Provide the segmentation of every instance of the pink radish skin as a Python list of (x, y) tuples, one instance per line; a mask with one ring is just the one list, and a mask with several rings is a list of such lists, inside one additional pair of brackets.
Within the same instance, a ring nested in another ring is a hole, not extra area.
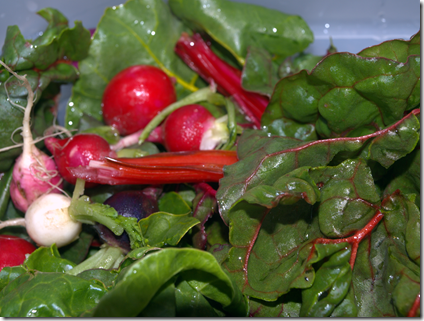
[(52, 192), (57, 193), (61, 193), (56, 187), (61, 188), (61, 179), (57, 172), (55, 162), (35, 147), (30, 126), (30, 118), (34, 100), (34, 93), (25, 75), (23, 76), (19, 75), (13, 71), (4, 63), (0, 59), (0, 63), (13, 75), (22, 82), (28, 93), (27, 100), (27, 106), (24, 108), (10, 101), (10, 103), (20, 108), (24, 109), (24, 113), (22, 130), (23, 144), (23, 151), (20, 157), (17, 158), (13, 169), (10, 193), (11, 198), (15, 206), (20, 210), (25, 212), (30, 204), (41, 195)]
[[(10, 193), (13, 203), (18, 210), (25, 212), (34, 201), (41, 196), (47, 193), (61, 193), (61, 191), (54, 186), (61, 188), (63, 187), (62, 179), (57, 173), (57, 168), (55, 162), (44, 153), (34, 147), (33, 153), (25, 157), (23, 154), (17, 158), (12, 174), (12, 180), (10, 188)], [(48, 173), (51, 173), (56, 176), (50, 178)], [(41, 165), (37, 165), (39, 161)]]
[(164, 144), (166, 149), (171, 152), (188, 151), (209, 150), (214, 149), (220, 143), (228, 137), (228, 131), (225, 126), (221, 126), (222, 122), (216, 120), (206, 108), (197, 104), (192, 104), (181, 107), (170, 114), (166, 119), (162, 126)]

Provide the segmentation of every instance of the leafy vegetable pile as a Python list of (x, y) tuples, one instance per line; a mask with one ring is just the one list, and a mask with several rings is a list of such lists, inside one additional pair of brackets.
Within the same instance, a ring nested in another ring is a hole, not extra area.
[[(132, 65), (151, 65), (159, 68), (175, 81), (177, 101), (202, 104), (216, 118), (227, 116), (229, 141), (216, 147), (224, 150), (167, 155), (160, 145), (145, 140), (153, 128), (146, 129), (138, 144), (124, 152), (143, 157), (138, 159), (118, 151), (118, 158), (71, 170), (78, 179), (75, 186), (65, 183), (64, 190), (72, 195), (69, 212), (71, 219), (84, 223), (78, 239), (65, 246), (40, 246), (19, 265), (0, 269), (0, 315), (4, 317), (103, 316), (215, 317), (220, 316), (291, 317), (355, 317), (420, 316), (420, 32), (406, 40), (392, 40), (367, 48), (356, 54), (336, 51), (333, 45), (323, 57), (302, 53), (313, 40), (313, 34), (302, 18), (260, 7), (222, 0), (130, 0), (124, 4), (106, 10), (93, 36), (78, 22), (70, 29), (67, 19), (55, 9), (47, 8), (38, 13), (50, 23), (43, 35), (32, 41), (24, 39), (17, 26), (9, 26), (1, 58), (13, 71), (26, 76), (35, 94), (32, 130), (35, 139), (55, 122), (56, 100), (62, 83), (74, 82), (72, 96), (67, 106), (64, 132), (99, 134), (115, 147), (120, 138), (112, 129), (104, 126), (102, 115), (102, 99), (106, 86), (117, 73)], [(13, 104), (25, 105), (28, 92), (6, 69), (0, 69), (0, 187), (0, 220), (21, 219), (24, 214), (15, 207), (9, 195), (14, 160), (22, 150), (6, 148), (22, 139), (15, 129), (22, 125), (23, 112)], [(138, 218), (117, 215), (121, 210), (106, 199), (125, 190), (141, 191), (143, 204)], [(0, 234), (15, 235), (32, 242), (24, 227), (10, 226), (0, 229)], [(207, 68), (196, 61), (190, 49), (202, 52)], [(146, 182), (138, 177), (156, 171)], [(253, 101), (260, 107), (252, 112), (248, 104)], [(114, 171), (118, 170), (128, 175), (121, 180)], [(43, 140), (36, 140), (39, 148), (45, 150)], [(165, 116), (151, 121), (157, 126)], [(109, 229), (110, 236), (100, 227), (100, 223)], [(118, 186), (100, 185), (109, 182)]]

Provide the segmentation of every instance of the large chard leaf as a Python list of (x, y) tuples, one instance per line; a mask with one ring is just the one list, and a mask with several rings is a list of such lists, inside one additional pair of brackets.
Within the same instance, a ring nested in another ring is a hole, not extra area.
[(323, 166), (329, 164), (337, 154), (337, 162), (341, 163), (345, 159), (354, 158), (360, 155), (363, 159), (376, 161), (385, 167), (389, 167), (397, 160), (412, 152), (419, 140), (419, 122), (415, 115), (420, 111), (415, 110), (393, 125), (371, 135), (354, 138), (341, 138), (315, 141), (306, 143), (297, 139), (286, 137), (270, 137), (265, 133), (257, 131), (245, 131), (240, 138), (238, 145), (238, 153), (239, 161), (232, 165), (224, 167), (224, 176), (220, 181), (220, 186), (217, 192), (217, 199), (222, 217), (228, 224), (228, 212), (232, 205), (251, 188), (262, 185), (272, 185), (282, 176), (299, 167), (306, 166)]
[[(397, 61), (382, 57), (365, 58), (359, 55), (347, 53), (335, 53), (325, 57), (310, 73), (305, 70), (280, 80), (275, 88), (269, 104), (262, 118), (262, 125), (269, 126), (274, 121), (285, 117), (300, 123), (315, 123), (318, 134), (323, 137), (359, 136), (371, 133), (383, 128), (402, 118), (404, 111), (412, 109), (420, 103), (420, 60), (419, 55), (410, 55), (406, 61)], [(416, 46), (411, 44), (412, 52), (416, 52)], [(411, 42), (416, 41), (415, 37)]]
[[(0, 87), (0, 148), (12, 146), (15, 144), (13, 140), (18, 143), (22, 142), (22, 138), (19, 132), (15, 132), (16, 129), (22, 126), (24, 112), (18, 107), (11, 105), (10, 100), (21, 106), (25, 107), (27, 103), (27, 91), (14, 76), (5, 84)], [(43, 71), (27, 70), (16, 72), (20, 75), (26, 75), (36, 98), (34, 103), (39, 102), (42, 96), (42, 92), (46, 89), (51, 82), (72, 82), (76, 80), (78, 76), (77, 70), (71, 65), (64, 63), (60, 63)], [(44, 130), (51, 125), (44, 122), (43, 106), (35, 106), (34, 118), (32, 119), (33, 129), (33, 137), (37, 134), (41, 136)], [(14, 160), (21, 152), (22, 148), (15, 148), (0, 153), (0, 171), (4, 171), (8, 169)]]
[[(404, 316), (411, 307), (420, 289), (420, 268), (412, 260), (419, 258), (420, 237), (419, 233), (414, 235), (405, 233), (410, 223), (415, 221), (415, 230), (420, 229), (416, 224), (417, 218), (420, 214), (418, 208), (411, 202), (403, 196), (396, 193), (383, 200), (382, 207), (385, 216), (383, 222), (372, 232), (371, 236), (363, 241), (359, 247), (352, 278), (352, 290), (354, 294), (359, 317), (373, 317)], [(413, 243), (415, 248), (410, 255), (405, 246), (408, 243)]]
[(95, 307), (101, 298), (106, 292), (106, 288), (99, 282), (94, 280), (88, 281), (78, 277), (69, 275), (65, 273), (45, 273), (37, 271), (33, 273), (26, 273), (13, 280), (0, 293), (0, 315), (3, 317), (77, 317)]
[[(307, 288), (314, 284), (314, 271), (310, 265), (320, 259), (311, 257), (311, 240), (326, 235), (332, 238), (346, 236), (364, 227), (373, 215), (380, 200), (376, 192), (370, 171), (362, 160), (348, 160), (338, 166), (333, 167), (299, 168), (281, 177), (271, 186), (262, 184), (247, 191), (238, 202), (234, 204), (229, 213), (230, 231), (230, 241), (233, 247), (230, 251), (228, 259), (224, 264), (246, 295), (265, 300), (275, 300), (280, 295), (286, 293), (292, 288)], [(342, 301), (347, 292), (348, 286), (345, 291), (324, 315), (330, 315), (335, 306)], [(314, 302), (309, 308), (302, 307), (302, 315), (315, 315)], [(319, 273), (327, 275), (324, 279), (330, 281), (334, 265), (330, 269)], [(334, 244), (333, 250), (343, 248), (341, 244)], [(335, 285), (334, 294), (341, 289)], [(318, 202), (320, 206), (311, 206)], [(329, 253), (317, 255), (323, 257)], [(347, 264), (349, 271), (351, 265)], [(343, 278), (345, 283), (345, 270)]]
[(96, 29), (89, 51), (88, 57), (79, 64), (80, 78), (73, 88), (72, 96), (67, 110), (65, 123), (68, 128), (78, 128), (80, 118), (85, 115), (91, 116), (98, 120), (102, 120), (101, 111), (101, 101), (104, 90), (109, 81), (120, 71), (131, 65), (144, 64), (157, 66), (170, 76), (176, 79), (178, 92), (183, 95), (196, 89), (191, 82), (197, 78), (196, 74), (180, 60), (174, 52), (174, 46), (181, 34), (185, 29), (181, 22), (172, 15), (169, 8), (162, 0), (131, 0), (112, 8), (107, 8)]
[(33, 41), (25, 39), (16, 25), (10, 26), (7, 29), (5, 42), (2, 49), (4, 62), (13, 70), (22, 70), (35, 68), (43, 70), (47, 68), (57, 60), (66, 57), (67, 59), (79, 61), (87, 56), (88, 50), (90, 43), (90, 32), (82, 26), (81, 21), (75, 21), (75, 25), (72, 29), (68, 27), (68, 21), (64, 15), (57, 10), (52, 8), (44, 8), (37, 13), (47, 21), (48, 25), (45, 31), (37, 38)]
[(199, 29), (205, 31), (216, 41), (225, 48), (243, 65), (249, 47), (263, 48), (276, 57), (283, 58), (304, 50), (313, 40), (313, 35), (307, 24), (301, 17), (284, 13), (255, 5), (224, 0), (169, 0), (169, 4), (174, 14), (195, 29)]
[(407, 62), (409, 55), (420, 55), (420, 32), (416, 33), (418, 34), (413, 35), (409, 41), (401, 40), (401, 39), (386, 41), (380, 44), (366, 48), (358, 53), (359, 56), (366, 57), (382, 57), (386, 58), (400, 62)]
[(219, 302), (229, 314), (236, 316), (246, 316), (248, 310), (247, 301), (238, 288), (223, 270), (213, 256), (208, 252), (187, 248), (182, 249), (172, 248), (167, 248), (147, 255), (143, 258), (138, 260), (126, 268), (122, 270), (116, 285), (108, 294), (103, 297), (93, 312), (93, 316), (118, 317), (128, 316), (133, 317), (138, 315), (147, 305), (160, 288), (172, 278), (178, 275), (201, 294), (209, 299)]

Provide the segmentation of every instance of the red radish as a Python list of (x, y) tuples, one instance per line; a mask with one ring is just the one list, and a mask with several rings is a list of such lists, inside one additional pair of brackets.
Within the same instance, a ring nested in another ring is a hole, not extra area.
[[(95, 134), (78, 134), (72, 137), (61, 139), (50, 137), (45, 139), (45, 144), (48, 149), (53, 155), (57, 165), (60, 174), (66, 181), (72, 184), (76, 184), (76, 178), (69, 172), (68, 167), (72, 167), (85, 166), (89, 164), (90, 160), (100, 160), (107, 156), (110, 157), (116, 157), (116, 153), (110, 149), (110, 146), (106, 140), (100, 136)], [(86, 187), (94, 186), (94, 184), (87, 184)]]
[(102, 100), (102, 109), (104, 120), (108, 125), (113, 126), (119, 131), (120, 135), (125, 136), (144, 128), (160, 111), (176, 101), (176, 92), (172, 81), (162, 70), (156, 67), (147, 65), (134, 65), (123, 70), (113, 77), (105, 89)]
[(172, 112), (166, 119), (162, 127), (164, 143), (167, 150), (171, 152), (185, 151), (206, 150), (214, 149), (218, 144), (228, 139), (228, 128), (224, 122), (216, 120), (206, 108), (200, 105), (192, 104), (180, 108)]
[(5, 267), (11, 267), (20, 265), (26, 260), (26, 255), (31, 253), (36, 250), (36, 247), (32, 244), (25, 240), (16, 236), (8, 235), (0, 235), (0, 271)]
[(16, 159), (12, 175), (12, 180), (10, 188), (10, 195), (13, 202), (17, 209), (25, 212), (30, 204), (40, 196), (47, 193), (59, 193), (62, 186), (62, 180), (57, 171), (54, 161), (35, 147), (30, 126), (30, 117), (32, 108), (34, 101), (34, 93), (25, 75), (21, 76), (12, 71), (9, 67), (0, 60), (0, 63), (12, 74), (18, 79), (22, 81), (28, 93), (27, 100), (27, 105), (25, 108), (9, 100), (11, 104), (19, 108), (24, 109), (24, 113), (22, 130), (23, 144), (23, 153)]

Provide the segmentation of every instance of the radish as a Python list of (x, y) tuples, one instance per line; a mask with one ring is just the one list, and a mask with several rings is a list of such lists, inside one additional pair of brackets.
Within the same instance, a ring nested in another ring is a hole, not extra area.
[(23, 125), (22, 129), (23, 143), (23, 153), (16, 159), (12, 175), (12, 180), (10, 188), (10, 195), (15, 207), (21, 211), (25, 212), (30, 204), (40, 196), (47, 193), (60, 193), (62, 185), (62, 180), (57, 171), (55, 162), (52, 159), (35, 147), (30, 126), (30, 117), (34, 99), (34, 93), (25, 75), (21, 76), (14, 72), (4, 63), (0, 59), (0, 63), (12, 74), (18, 79), (22, 81), (28, 93), (27, 104), (25, 108), (9, 100), (12, 105), (24, 109)]
[(5, 267), (11, 267), (20, 265), (26, 260), (26, 255), (31, 253), (36, 250), (35, 246), (29, 242), (23, 239), (16, 236), (8, 235), (0, 235), (0, 271)]
[(52, 194), (45, 194), (36, 199), (28, 208), (25, 214), (25, 218), (12, 219), (4, 222), (0, 222), (0, 229), (9, 226), (16, 226), (18, 225), (25, 226), (28, 234), (35, 243), (40, 246), (50, 246), (55, 243), (57, 247), (61, 247), (70, 243), (78, 238), (81, 231), (82, 226), (81, 222), (76, 221), (71, 218), (68, 211), (71, 202), (70, 198), (62, 194), (50, 193)]
[(102, 99), (102, 107), (103, 117), (106, 124), (115, 127), (119, 132), (122, 137), (136, 132), (144, 128), (160, 111), (176, 101), (176, 92), (173, 83), (166, 73), (157, 67), (146, 65), (136, 65), (127, 68), (115, 75), (106, 87)]
[[(75, 185), (77, 179), (69, 172), (68, 167), (72, 167), (85, 166), (89, 164), (90, 160), (100, 160), (107, 156), (110, 157), (116, 157), (116, 153), (110, 149), (110, 146), (106, 140), (100, 136), (95, 134), (78, 134), (72, 137), (61, 139), (50, 137), (45, 139), (45, 144), (47, 148), (53, 155), (59, 171), (60, 175), (68, 182)], [(87, 184), (86, 187), (91, 187), (95, 184)]]
[(228, 128), (226, 123), (227, 117), (225, 116), (219, 119), (215, 119), (209, 111), (205, 107), (196, 104), (192, 104), (180, 108), (171, 113), (166, 119), (162, 126), (164, 144), (167, 150), (171, 152), (183, 151), (210, 150), (214, 148), (221, 143), (227, 140), (229, 135)]

